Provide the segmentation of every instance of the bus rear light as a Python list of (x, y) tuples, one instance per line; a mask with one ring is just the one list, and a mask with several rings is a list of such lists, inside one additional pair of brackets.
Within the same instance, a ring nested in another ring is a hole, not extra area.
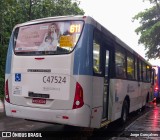
[(8, 84), (8, 80), (7, 79), (5, 86), (5, 100), (9, 103), (10, 103), (9, 92)]
[(77, 82), (76, 84), (76, 88), (74, 100), (72, 109), (76, 109), (82, 107), (84, 105), (83, 96), (83, 90), (80, 84)]
[(62, 116), (63, 119), (69, 119), (69, 117), (67, 116)]
[(11, 110), (12, 113), (16, 113), (16, 110)]
[(158, 87), (155, 87), (154, 91), (158, 91)]
[(46, 58), (44, 58), (34, 58), (37, 60), (42, 60)]

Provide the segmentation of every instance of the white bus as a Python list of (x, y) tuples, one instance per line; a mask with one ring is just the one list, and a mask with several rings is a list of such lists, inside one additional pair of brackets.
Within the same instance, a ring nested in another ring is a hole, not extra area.
[(100, 128), (106, 126), (111, 122), (120, 118), (122, 122), (126, 122), (129, 113), (137, 110), (141, 108), (152, 98), (151, 87), (151, 65), (141, 57), (133, 50), (91, 17), (87, 16), (65, 16), (61, 17), (52, 17), (34, 20), (24, 23), (16, 25), (12, 33), (9, 44), (6, 64), (5, 81), (5, 110), (7, 116), (28, 119), (38, 121), (49, 122), (75, 126), (94, 128)]

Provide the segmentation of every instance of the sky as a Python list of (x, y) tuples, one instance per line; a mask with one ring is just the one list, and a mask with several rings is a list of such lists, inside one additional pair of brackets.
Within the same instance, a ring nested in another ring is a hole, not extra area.
[[(142, 44), (138, 44), (139, 34), (138, 36), (135, 32), (135, 29), (140, 26), (139, 22), (137, 20), (133, 22), (132, 18), (138, 13), (145, 10), (146, 9), (151, 7), (152, 6), (148, 1), (144, 2), (142, 1), (144, 0), (121, 0), (123, 1), (117, 0), (80, 0), (80, 4), (79, 7), (84, 10), (85, 14), (85, 15), (93, 17), (96, 20), (110, 31), (120, 39), (128, 45), (143, 57), (145, 58), (145, 50), (143, 45)], [(156, 60), (149, 60), (150, 63), (154, 65), (159, 65), (160, 67), (160, 60)]]

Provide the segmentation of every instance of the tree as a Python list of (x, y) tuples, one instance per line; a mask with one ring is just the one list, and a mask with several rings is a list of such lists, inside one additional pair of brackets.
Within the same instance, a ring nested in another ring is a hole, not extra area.
[(153, 6), (150, 8), (149, 8), (142, 12), (140, 12), (132, 18), (134, 19), (132, 20), (139, 20), (140, 26), (134, 31), (138, 34), (140, 34), (139, 43), (144, 44), (146, 51), (146, 57), (150, 58), (148, 59), (155, 58), (160, 58), (160, 0), (149, 0), (150, 2)]
[(0, 57), (0, 98), (3, 97), (4, 93), (4, 75), (6, 56), (7, 48), (9, 41), (10, 36), (13, 28), (16, 24), (28, 21), (29, 20), (46, 17), (53, 16), (72, 15), (84, 14), (84, 11), (78, 7), (80, 5), (79, 4), (78, 0), (30, 0), (1, 0), (0, 9)]
[(29, 20), (40, 18), (51, 16), (73, 15), (84, 14), (84, 11), (77, 6), (79, 6), (79, 2), (78, 1), (68, 0), (19, 0), (19, 3), (23, 11), (22, 14), (26, 16), (28, 21)]
[(80, 14), (83, 15), (84, 13), (84, 11), (83, 10), (79, 8), (79, 2), (76, 0), (75, 1), (71, 0), (1, 0), (0, 9), (0, 18), (1, 16), (0, 25), (0, 46), (3, 45), (8, 44), (9, 39), (11, 32), (13, 28), (16, 24), (39, 18), (42, 18), (52, 16), (72, 15), (76, 15)]

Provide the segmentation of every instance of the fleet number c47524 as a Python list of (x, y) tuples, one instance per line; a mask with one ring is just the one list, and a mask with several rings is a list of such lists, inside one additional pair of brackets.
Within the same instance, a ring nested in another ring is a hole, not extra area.
[(61, 83), (59, 84), (64, 83), (64, 85), (67, 81), (65, 76), (43, 76), (43, 83)]

